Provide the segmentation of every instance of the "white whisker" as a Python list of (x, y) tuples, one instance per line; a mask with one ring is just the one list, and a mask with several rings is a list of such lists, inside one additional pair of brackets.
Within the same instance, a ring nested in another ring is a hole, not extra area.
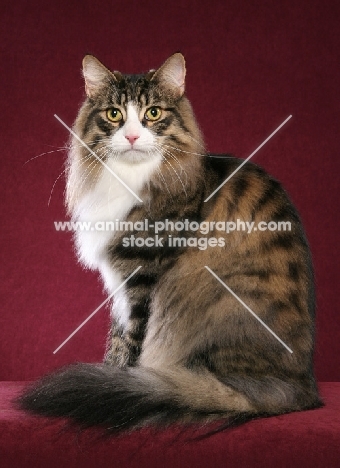
[(55, 186), (58, 181), (65, 172), (66, 171), (66, 167), (58, 176), (54, 182), (52, 188), (50, 192), (50, 194), (47, 205), (48, 207), (50, 204), (50, 203)]
[(186, 151), (177, 147), (173, 146), (168, 144), (162, 143), (162, 146), (166, 148), (171, 148), (173, 150), (180, 151), (178, 152), (189, 154), (195, 155), (203, 157), (205, 157), (208, 155), (205, 153), (199, 153), (190, 151)]
[(188, 137), (204, 150), (205, 150), (205, 148), (204, 144), (190, 135), (190, 133), (181, 131), (183, 132), (175, 133), (171, 133), (172, 136), (181, 136), (183, 135)]
[[(182, 180), (180, 176), (173, 165), (171, 163), (168, 158), (166, 158), (164, 159), (165, 163), (169, 164), (169, 165), (173, 171), (176, 175), (177, 176), (177, 180), (180, 182), (184, 192), (187, 197), (187, 194), (185, 185)], [(163, 150), (168, 156), (172, 157), (172, 156), (171, 152), (168, 151), (163, 148)], [(183, 172), (186, 172), (183, 170), (182, 168)]]

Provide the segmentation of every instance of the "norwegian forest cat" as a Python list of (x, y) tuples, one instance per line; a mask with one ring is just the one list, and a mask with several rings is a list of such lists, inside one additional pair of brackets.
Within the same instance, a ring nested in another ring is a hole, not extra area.
[[(109, 295), (116, 291), (112, 307), (112, 323), (104, 364), (74, 364), (45, 377), (26, 390), (19, 402), (22, 408), (47, 416), (67, 416), (84, 426), (99, 425), (112, 432), (121, 432), (147, 425), (164, 425), (174, 421), (185, 423), (224, 420), (224, 428), (255, 417), (282, 414), (321, 406), (312, 369), (314, 326), (314, 298), (313, 275), (309, 249), (299, 217), (280, 184), (257, 166), (249, 162), (236, 171), (242, 161), (232, 157), (219, 157), (207, 153), (190, 104), (184, 93), (185, 81), (185, 63), (182, 55), (176, 52), (160, 68), (141, 75), (126, 75), (110, 71), (91, 55), (84, 58), (83, 69), (87, 96), (72, 130), (87, 146), (74, 137), (68, 159), (66, 199), (68, 210), (74, 220), (97, 222), (125, 222), (124, 229), (77, 232), (75, 237), (79, 258), (86, 267), (99, 270)], [(290, 222), (291, 230), (252, 229), (250, 233), (241, 226), (280, 221)], [(211, 197), (212, 193), (234, 172), (233, 176)], [(243, 304), (264, 322), (259, 322)]]

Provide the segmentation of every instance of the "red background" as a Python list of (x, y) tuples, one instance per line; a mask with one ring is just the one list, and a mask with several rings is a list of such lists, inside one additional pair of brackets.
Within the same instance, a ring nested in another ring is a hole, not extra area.
[[(318, 380), (340, 381), (340, 322), (338, 318), (338, 289), (339, 279), (338, 256), (339, 219), (338, 214), (339, 162), (339, 4), (336, 0), (264, 1), (140, 1), (74, 2), (70, 1), (46, 2), (36, 0), (32, 2), (14, 1), (2, 6), (2, 67), (0, 93), (2, 117), (1, 162), (1, 240), (2, 252), (0, 338), (0, 380), (30, 380), (63, 364), (75, 361), (100, 361), (103, 355), (108, 323), (108, 310), (102, 310), (70, 341), (54, 356), (53, 351), (106, 298), (96, 274), (84, 270), (77, 264), (69, 234), (55, 232), (53, 221), (66, 219), (63, 205), (64, 177), (56, 182), (49, 207), (48, 202), (53, 184), (64, 168), (65, 152), (60, 150), (68, 140), (68, 133), (52, 115), (57, 114), (70, 126), (84, 95), (80, 69), (83, 55), (93, 53), (109, 67), (124, 72), (141, 72), (158, 66), (173, 52), (181, 50), (187, 61), (187, 92), (204, 133), (208, 149), (214, 152), (232, 152), (240, 157), (247, 157), (290, 113), (294, 117), (252, 158), (283, 183), (302, 216), (314, 258), (318, 298), (316, 366)], [(29, 158), (48, 153), (25, 164)]]

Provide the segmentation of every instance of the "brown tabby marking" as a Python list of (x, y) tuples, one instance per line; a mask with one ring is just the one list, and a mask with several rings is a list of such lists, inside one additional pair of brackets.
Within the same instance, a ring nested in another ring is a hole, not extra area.
[[(148, 141), (144, 155), (147, 160), (161, 156), (161, 160), (138, 191), (143, 203), (131, 201), (123, 220), (135, 222), (148, 219), (150, 224), (163, 220), (209, 222), (241, 220), (251, 222), (290, 221), (291, 231), (263, 231), (222, 233), (215, 227), (206, 236), (199, 232), (163, 232), (163, 247), (125, 247), (123, 239), (132, 235), (145, 239), (156, 235), (156, 230), (116, 233), (105, 243), (98, 265), (105, 259), (105, 280), (110, 291), (108, 269), (125, 279), (139, 266), (143, 266), (128, 282), (124, 293), (129, 312), (128, 317), (118, 315), (113, 321), (104, 365), (76, 365), (46, 378), (22, 398), (22, 406), (43, 414), (69, 416), (86, 425), (99, 424), (117, 432), (153, 423), (203, 420), (240, 415), (245, 419), (261, 415), (273, 415), (320, 406), (312, 365), (314, 334), (314, 297), (313, 274), (309, 250), (299, 216), (280, 184), (257, 166), (248, 162), (205, 204), (204, 200), (241, 164), (237, 158), (207, 154), (189, 102), (184, 93), (185, 64), (181, 54), (174, 54), (158, 70), (142, 75), (125, 75), (107, 70), (95, 57), (86, 56), (84, 64), (87, 98), (79, 112), (74, 129), (99, 157), (123, 171), (131, 171), (131, 179), (146, 167), (140, 152), (132, 150), (124, 153), (114, 142), (143, 137)], [(74, 144), (68, 167), (67, 203), (70, 214), (74, 215), (85, 200), (103, 184), (103, 168), (86, 149)], [(233, 296), (226, 291), (206, 269), (206, 264), (293, 350), (292, 354), (257, 322)], [(169, 247), (169, 235), (188, 239), (223, 238), (225, 245), (201, 249), (187, 246)], [(160, 109), (161, 117), (154, 121), (147, 119), (149, 109)], [(120, 113), (121, 120), (112, 123), (108, 116), (107, 109)], [(124, 202), (118, 200), (115, 209)]]

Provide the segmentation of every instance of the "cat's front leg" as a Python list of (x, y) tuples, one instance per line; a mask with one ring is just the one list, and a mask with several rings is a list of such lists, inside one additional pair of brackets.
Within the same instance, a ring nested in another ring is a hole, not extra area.
[(111, 326), (109, 338), (108, 339), (107, 348), (104, 361), (107, 365), (116, 366), (122, 368), (126, 367), (131, 360), (130, 357), (130, 351), (129, 347), (124, 338), (123, 331), (121, 327), (117, 323), (113, 322)]
[(142, 344), (144, 337), (145, 327), (146, 323), (145, 319), (137, 318), (130, 318), (127, 325), (124, 329), (117, 322), (113, 322), (111, 327), (105, 359), (105, 364), (116, 366), (123, 368), (127, 366), (134, 366), (136, 363), (141, 351)]

